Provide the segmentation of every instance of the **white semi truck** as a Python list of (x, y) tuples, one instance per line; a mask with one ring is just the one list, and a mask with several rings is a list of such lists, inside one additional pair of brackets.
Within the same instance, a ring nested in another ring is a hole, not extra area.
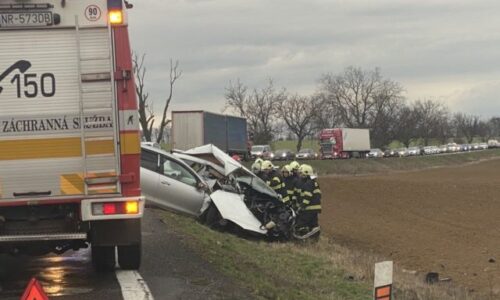
[(52, 252), (61, 253), (90, 246), (94, 266), (100, 270), (114, 269), (117, 252), (119, 265), (125, 269), (138, 269), (141, 257), (141, 218), (145, 207), (140, 188), (140, 134), (137, 119), (137, 106), (132, 71), (131, 51), (129, 42), (126, 9), (129, 5), (121, 0), (1, 0), (0, 5), (0, 252), (40, 254)]

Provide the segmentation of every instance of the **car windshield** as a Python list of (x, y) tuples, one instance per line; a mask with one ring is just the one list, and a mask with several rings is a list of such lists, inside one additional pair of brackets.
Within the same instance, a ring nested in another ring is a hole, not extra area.
[(279, 155), (281, 154), (285, 154), (291, 151), (287, 149), (283, 149), (281, 150), (277, 150), (275, 153)]
[(264, 146), (253, 146), (252, 149), (252, 151), (262, 151), (264, 150)]
[(313, 151), (310, 149), (303, 149), (298, 152), (300, 153), (310, 153)]
[(409, 148), (409, 150), (419, 150), (419, 148), (417, 147), (413, 147)]
[(378, 149), (371, 149), (370, 152), (379, 152), (382, 150)]

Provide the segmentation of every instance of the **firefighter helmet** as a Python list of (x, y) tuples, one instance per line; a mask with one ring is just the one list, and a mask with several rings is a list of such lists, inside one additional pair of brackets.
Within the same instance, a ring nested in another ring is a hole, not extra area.
[(267, 160), (266, 160), (262, 162), (261, 166), (261, 170), (263, 171), (268, 170), (272, 170), (274, 166), (273, 165), (271, 161)]
[(299, 173), (303, 176), (312, 176), (313, 174), (313, 169), (310, 165), (304, 164), (302, 165), (301, 165), (299, 169)]
[(292, 167), (291, 169), (290, 165), (284, 165), (281, 170), (282, 172), (283, 173), (288, 172), (290, 175), (292, 172)]
[(258, 163), (256, 162), (252, 164), (251, 168), (252, 172), (256, 173), (260, 171), (261, 169), (261, 164)]
[(292, 161), (289, 165), (292, 170), (298, 171), (300, 167), (300, 164), (296, 161)]
[(263, 159), (259, 158), (258, 157), (255, 161), (255, 164), (257, 164), (261, 165), (263, 161)]

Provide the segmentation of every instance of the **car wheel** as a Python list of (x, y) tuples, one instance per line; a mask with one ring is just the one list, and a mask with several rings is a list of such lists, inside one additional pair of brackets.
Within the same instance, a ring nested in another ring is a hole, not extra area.
[(207, 213), (205, 219), (206, 225), (210, 227), (215, 229), (221, 227), (221, 223), (222, 217), (219, 212), (215, 205), (212, 203), (207, 210)]
[(116, 261), (115, 250), (115, 246), (92, 246), (91, 248), (92, 264), (96, 271), (101, 272), (110, 272), (114, 270)]
[(137, 244), (124, 246), (118, 246), (118, 262), (121, 268), (125, 270), (135, 270), (139, 269), (141, 262), (141, 243)]

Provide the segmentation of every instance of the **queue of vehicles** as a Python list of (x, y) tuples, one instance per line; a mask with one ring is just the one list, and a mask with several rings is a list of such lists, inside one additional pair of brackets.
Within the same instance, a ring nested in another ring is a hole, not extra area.
[(417, 146), (406, 148), (387, 149), (383, 151), (377, 148), (373, 149), (367, 154), (367, 158), (398, 157), (403, 157), (425, 155), (431, 155), (449, 153), (456, 153), (461, 152), (481, 150), (485, 150), (491, 148), (500, 148), (500, 143), (495, 140), (491, 140), (486, 143), (460, 144), (453, 143), (449, 143), (445, 145), (435, 146), (425, 146), (423, 147)]
[(286, 161), (293, 160), (313, 160), (319, 158), (319, 154), (312, 149), (308, 148), (302, 148), (299, 152), (295, 153), (289, 149), (279, 149), (273, 152), (270, 145), (255, 145), (251, 147), (250, 155), (251, 159), (261, 158), (266, 160), (277, 161), (282, 160)]

